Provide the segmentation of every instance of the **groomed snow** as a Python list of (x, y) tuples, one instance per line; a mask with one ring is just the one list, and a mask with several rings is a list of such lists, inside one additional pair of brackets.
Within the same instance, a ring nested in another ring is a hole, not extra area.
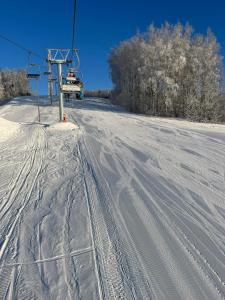
[(172, 119), (147, 117), (128, 113), (119, 107), (108, 104), (100, 99), (65, 102), (65, 109), (70, 123), (58, 123), (58, 104), (56, 100), (51, 107), (47, 99), (41, 98), (41, 124), (37, 124), (37, 107), (34, 98), (17, 98), (14, 103), (0, 109), (0, 116), (12, 121), (2, 121), (4, 131), (21, 123), (19, 132), (12, 135), (5, 144), (1, 142), (0, 161), (0, 299), (39, 300), (71, 299), (100, 300), (130, 299), (147, 300), (208, 300), (225, 299), (225, 138), (224, 125), (200, 124)]
[(223, 133), (225, 134), (225, 124), (206, 123), (191, 122), (191, 121), (179, 119), (169, 118), (164, 118), (150, 117), (151, 120), (155, 121), (168, 123), (168, 125), (170, 124), (174, 126), (175, 125), (191, 129), (203, 130), (212, 132)]
[(75, 123), (69, 122), (57, 122), (59, 123), (55, 123), (51, 125), (49, 125), (49, 130), (65, 131), (70, 130), (78, 130), (79, 128)]
[(19, 129), (20, 129), (20, 125), (17, 123), (10, 121), (9, 121), (5, 119), (0, 117), (0, 142), (3, 142), (11, 138), (18, 133)]

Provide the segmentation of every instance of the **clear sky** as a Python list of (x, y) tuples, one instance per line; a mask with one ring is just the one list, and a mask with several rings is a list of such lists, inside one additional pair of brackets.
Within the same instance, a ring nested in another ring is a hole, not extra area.
[[(156, 25), (160, 25), (165, 21), (172, 23), (180, 22), (184, 23), (189, 22), (197, 32), (205, 33), (209, 26), (216, 35), (222, 47), (222, 55), (225, 55), (225, 1), (182, 0), (140, 0), (136, 1), (132, 0), (77, 0), (78, 4), (77, 19), (77, 27), (76, 31), (77, 35), (76, 44), (80, 51), (81, 61), (81, 68), (84, 75), (85, 84), (87, 89), (108, 88), (112, 87), (108, 69), (107, 60), (110, 49), (119, 44), (119, 42), (134, 35), (138, 30), (142, 32), (152, 23)], [(47, 48), (55, 48), (71, 47), (72, 33), (72, 20), (73, 0), (38, 0), (34, 1), (26, 0), (1, 0), (0, 9), (0, 34), (4, 35), (45, 56)], [(8, 44), (0, 39), (0, 68), (21, 68), (25, 66), (27, 62), (26, 54), (22, 51)], [(47, 93), (47, 81), (43, 77), (41, 85), (41, 94)]]

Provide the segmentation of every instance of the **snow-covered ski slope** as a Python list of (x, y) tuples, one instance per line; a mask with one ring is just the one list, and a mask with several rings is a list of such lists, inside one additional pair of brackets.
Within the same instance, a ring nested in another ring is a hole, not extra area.
[(210, 126), (169, 119), (152, 118), (130, 114), (115, 106), (105, 103), (99, 99), (65, 102), (65, 109), (72, 124), (56, 125), (58, 114), (57, 103), (50, 107), (46, 98), (41, 100), (41, 124), (37, 123), (37, 108), (33, 98), (19, 98), (0, 108), (0, 135), (4, 130), (4, 138), (0, 139), (0, 299), (129, 299), (157, 299), (161, 300), (192, 299), (225, 299), (225, 126), (219, 125)]

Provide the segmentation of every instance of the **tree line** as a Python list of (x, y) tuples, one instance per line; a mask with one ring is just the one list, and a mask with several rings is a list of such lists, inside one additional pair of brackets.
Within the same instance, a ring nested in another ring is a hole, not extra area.
[(85, 90), (84, 94), (85, 94), (86, 97), (100, 98), (104, 98), (109, 99), (111, 96), (111, 90), (106, 89), (104, 90)]
[(169, 116), (187, 118), (198, 121), (220, 121), (224, 119), (225, 104), (223, 90), (224, 77), (223, 72), (223, 62), (220, 53), (220, 47), (214, 34), (209, 30), (206, 35), (200, 34), (196, 34), (191, 26), (182, 24), (172, 25), (166, 23), (159, 28), (153, 25), (143, 34), (138, 34), (129, 40), (123, 42), (111, 51), (109, 59), (109, 63), (113, 85), (114, 83), (113, 96), (114, 102), (124, 106), (131, 111), (141, 113), (162, 116)]
[(23, 70), (0, 70), (0, 99), (6, 99), (15, 97), (20, 96), (25, 96), (29, 94), (29, 84), (26, 76), (26, 72)]

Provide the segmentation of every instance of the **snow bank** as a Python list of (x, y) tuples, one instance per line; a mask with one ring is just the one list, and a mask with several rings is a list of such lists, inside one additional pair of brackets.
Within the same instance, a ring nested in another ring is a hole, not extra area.
[(19, 131), (20, 125), (17, 123), (10, 121), (7, 120), (3, 118), (0, 118), (0, 142), (3, 142), (10, 138), (14, 135)]
[(78, 129), (78, 126), (76, 124), (69, 122), (59, 122), (61, 123), (56, 123), (49, 126), (49, 129), (52, 130), (62, 131), (66, 130), (64, 131), (69, 130), (74, 130)]

